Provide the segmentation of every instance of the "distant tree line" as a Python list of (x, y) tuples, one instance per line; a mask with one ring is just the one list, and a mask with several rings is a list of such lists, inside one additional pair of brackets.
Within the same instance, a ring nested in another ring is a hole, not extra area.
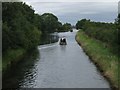
[(67, 24), (62, 25), (62, 23), (58, 21), (58, 18), (54, 15), (50, 13), (46, 13), (42, 15), (36, 14), (32, 7), (22, 2), (3, 2), (2, 5), (2, 22), (3, 20), (2, 29), (2, 47), (3, 45), (2, 50), (3, 54), (8, 51), (12, 49), (23, 48), (26, 50), (36, 47), (40, 42), (41, 33), (42, 34), (51, 33), (55, 32), (59, 32), (68, 31), (70, 28), (71, 30), (71, 24), (65, 23)]
[(66, 32), (72, 30), (72, 25), (69, 23), (64, 23), (62, 26), (62, 23), (59, 23), (59, 27), (57, 31), (60, 32)]
[[(76, 23), (76, 27), (77, 29), (81, 29), (89, 36), (96, 39), (106, 43), (109, 47), (114, 47), (114, 48), (113, 52), (119, 53), (117, 52), (120, 45), (120, 42), (118, 40), (118, 31), (117, 24), (115, 23), (120, 23), (120, 16), (119, 14), (117, 22), (113, 23), (109, 23), (99, 22), (95, 22), (90, 20), (84, 19), (81, 20)], [(119, 24), (118, 25), (119, 27)]]

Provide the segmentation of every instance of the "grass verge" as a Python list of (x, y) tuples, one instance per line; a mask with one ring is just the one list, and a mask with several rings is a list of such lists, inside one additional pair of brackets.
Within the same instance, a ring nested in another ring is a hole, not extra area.
[(118, 78), (119, 73), (118, 66), (118, 56), (117, 56), (112, 53), (111, 53), (109, 48), (105, 47), (105, 44), (95, 39), (89, 37), (84, 33), (85, 32), (81, 30), (79, 31), (78, 32), (76, 36), (76, 40), (81, 46), (84, 50), (86, 53), (91, 59), (95, 64), (103, 75), (103, 76), (107, 78), (107, 79), (110, 83), (113, 90), (118, 90), (118, 85), (119, 87), (118, 83), (119, 85)]
[(23, 49), (19, 48), (19, 49), (12, 50), (8, 50), (6, 54), (2, 57), (2, 71), (3, 71), (9, 67), (10, 66), (12, 66), (10, 65), (16, 63), (24, 57), (24, 54), (27, 52)]

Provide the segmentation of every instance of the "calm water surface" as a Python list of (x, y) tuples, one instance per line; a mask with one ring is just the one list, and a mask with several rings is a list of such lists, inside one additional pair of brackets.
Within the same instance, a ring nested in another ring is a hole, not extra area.
[(7, 71), (3, 77), (3, 88), (108, 88), (110, 87), (107, 81), (101, 75), (93, 64), (89, 59), (87, 55), (83, 52), (82, 48), (79, 46), (75, 40), (76, 31), (73, 32), (59, 33), (59, 37), (65, 36), (67, 39), (67, 45), (65, 46), (60, 46), (59, 43), (50, 44), (38, 46), (38, 54), (35, 53), (30, 55), (24, 60), (19, 63), (20, 64), (16, 66)]

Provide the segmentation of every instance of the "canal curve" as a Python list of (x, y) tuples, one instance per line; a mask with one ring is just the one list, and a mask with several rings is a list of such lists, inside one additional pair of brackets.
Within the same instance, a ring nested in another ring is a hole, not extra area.
[[(9, 71), (9, 75), (6, 75), (6, 76), (3, 82), (3, 87), (10, 88), (10, 87), (21, 88), (110, 88), (109, 84), (106, 80), (100, 73), (95, 66), (89, 59), (89, 57), (85, 54), (83, 50), (77, 43), (75, 39), (75, 36), (77, 31), (75, 30), (72, 31), (74, 32), (70, 32), (58, 33), (59, 37), (61, 37), (65, 36), (67, 40), (67, 45), (59, 45), (59, 42), (52, 44), (50, 44), (38, 46), (39, 55), (38, 56), (35, 60), (30, 61), (30, 65), (25, 63), (29, 63), (28, 61), (24, 62), (23, 62), (20, 64), (15, 68)], [(20, 69), (23, 68), (25, 69)], [(15, 82), (10, 82), (13, 81)], [(10, 84), (5, 84), (8, 83)]]

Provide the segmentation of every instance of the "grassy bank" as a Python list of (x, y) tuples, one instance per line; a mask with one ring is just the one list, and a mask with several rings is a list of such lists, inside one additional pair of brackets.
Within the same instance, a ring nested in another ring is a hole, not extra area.
[(111, 87), (115, 89), (116, 88), (118, 88), (118, 57), (115, 55), (111, 53), (109, 48), (105, 47), (106, 46), (105, 43), (103, 43), (95, 39), (89, 37), (81, 30), (77, 33), (76, 38), (77, 42), (79, 43), (87, 54), (96, 65), (104, 76), (107, 78), (111, 85)]
[(19, 49), (13, 50), (8, 50), (6, 54), (2, 57), (2, 70), (4, 71), (6, 69), (12, 64), (16, 63), (23, 58), (26, 52), (24, 49), (20, 48)]

